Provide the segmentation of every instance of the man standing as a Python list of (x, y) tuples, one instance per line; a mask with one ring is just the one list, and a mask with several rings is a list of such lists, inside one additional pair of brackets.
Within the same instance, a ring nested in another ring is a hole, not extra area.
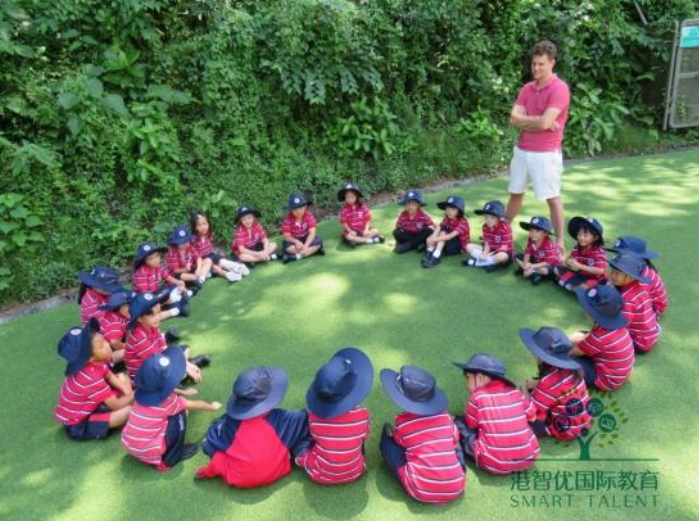
[(564, 211), (561, 197), (562, 151), (562, 142), (570, 101), (569, 86), (552, 71), (556, 63), (557, 49), (555, 43), (545, 40), (535, 44), (532, 54), (531, 69), (533, 80), (523, 86), (513, 107), (510, 119), (511, 124), (520, 130), (520, 137), (514, 152), (510, 167), (510, 182), (509, 186), (510, 198), (507, 208), (507, 217), (512, 221), (520, 211), (527, 184), (531, 179), (536, 199), (546, 200), (549, 206), (551, 218), (560, 248), (564, 251)]

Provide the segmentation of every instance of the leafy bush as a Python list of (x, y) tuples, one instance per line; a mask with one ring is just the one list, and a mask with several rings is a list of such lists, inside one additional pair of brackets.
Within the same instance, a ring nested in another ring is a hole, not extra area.
[(506, 123), (517, 90), (528, 77), (528, 51), (534, 42), (548, 36), (560, 45), (558, 73), (572, 85), (573, 101), (565, 151), (570, 155), (596, 154), (620, 143), (618, 132), (630, 125), (654, 139), (663, 104), (645, 102), (664, 80), (674, 20), (698, 14), (694, 0), (637, 0), (651, 24), (643, 26), (631, 0), (551, 0), (543, 3), (520, 0), (373, 0), (119, 0), (0, 0), (0, 169), (3, 185), (0, 205), (0, 305), (46, 296), (75, 283), (75, 272), (100, 262), (126, 266), (140, 240), (162, 240), (172, 225), (184, 223), (195, 208), (209, 212), (219, 239), (228, 240), (237, 204), (256, 204), (269, 226), (279, 221), (283, 204), (290, 191), (305, 190), (321, 205), (333, 205), (336, 187), (349, 178), (362, 184), (369, 193), (493, 171), (507, 163), (517, 133)]

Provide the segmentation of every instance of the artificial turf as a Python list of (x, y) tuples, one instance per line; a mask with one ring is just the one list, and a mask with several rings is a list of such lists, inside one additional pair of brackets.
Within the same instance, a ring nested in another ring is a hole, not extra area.
[[(51, 418), (64, 367), (56, 352), (57, 341), (68, 327), (80, 321), (75, 302), (1, 326), (3, 404), (0, 408), (0, 518), (10, 520), (197, 520), (356, 519), (406, 520), (425, 515), (451, 520), (572, 518), (601, 519), (699, 519), (699, 430), (697, 370), (699, 271), (699, 151), (577, 164), (563, 174), (567, 217), (592, 214), (602, 220), (608, 240), (620, 234), (642, 235), (663, 256), (657, 263), (670, 295), (670, 308), (662, 320), (663, 334), (654, 352), (637, 359), (631, 381), (615, 394), (617, 416), (629, 419), (615, 430), (619, 437), (592, 448), (592, 461), (578, 461), (579, 445), (542, 441), (542, 458), (566, 458), (571, 461), (539, 461), (534, 467), (537, 485), (551, 490), (514, 491), (512, 477), (491, 477), (469, 464), (465, 497), (448, 506), (424, 506), (409, 499), (382, 462), (377, 447), (381, 425), (399, 412), (376, 382), (366, 404), (372, 413), (373, 434), (367, 445), (368, 474), (358, 482), (335, 488), (313, 485), (298, 468), (277, 484), (258, 490), (234, 490), (217, 481), (194, 482), (194, 471), (207, 460), (200, 454), (164, 474), (147, 467), (127, 456), (114, 433), (106, 441), (72, 442)], [(449, 364), (482, 350), (503, 358), (511, 377), (520, 382), (535, 375), (535, 361), (517, 338), (519, 327), (557, 326), (570, 332), (590, 323), (572, 297), (550, 284), (534, 287), (507, 271), (490, 274), (462, 267), (456, 258), (448, 258), (437, 269), (422, 270), (417, 254), (393, 255), (389, 245), (372, 245), (350, 250), (339, 244), (337, 221), (321, 223), (319, 233), (326, 239), (327, 255), (284, 266), (279, 263), (258, 267), (247, 280), (231, 286), (222, 280), (210, 281), (192, 303), (192, 317), (176, 321), (195, 353), (210, 353), (214, 358), (199, 387), (201, 399), (226, 401), (236, 373), (251, 365), (283, 365), (292, 381), (284, 407), (303, 408), (305, 391), (316, 370), (338, 347), (359, 346), (371, 356), (376, 369), (416, 364), (432, 371), (450, 398), (450, 411), (460, 413), (467, 395), (461, 373)], [(640, 490), (640, 481), (624, 491), (556, 491), (553, 477), (569, 471), (575, 477), (586, 471), (656, 473), (658, 490)], [(465, 198), (469, 211), (489, 200), (506, 197), (506, 178), (452, 189)], [(187, 441), (200, 441), (215, 413), (191, 413)], [(399, 208), (392, 203), (373, 208), (376, 224), (389, 235)], [(521, 219), (548, 211), (529, 195)], [(440, 217), (434, 203), (448, 193), (428, 193), (428, 211), (436, 218)], [(539, 506), (522, 506), (522, 495), (538, 497)], [(477, 237), (482, 221), (471, 213), (472, 230)], [(515, 225), (515, 241), (522, 247), (526, 234)], [(638, 506), (638, 495), (644, 496), (647, 506)], [(602, 461), (617, 458), (649, 461)], [(557, 507), (552, 494), (563, 495)]]

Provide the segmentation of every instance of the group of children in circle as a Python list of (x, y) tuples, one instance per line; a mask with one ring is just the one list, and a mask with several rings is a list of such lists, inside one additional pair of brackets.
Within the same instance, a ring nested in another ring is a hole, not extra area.
[[(419, 190), (410, 190), (398, 201), (403, 207), (394, 229), (395, 253), (422, 252), (422, 267), (434, 268), (443, 256), (466, 254), (463, 265), (492, 271), (516, 264), (515, 273), (537, 284), (548, 278), (574, 294), (593, 322), (590, 329), (568, 336), (554, 326), (520, 330), (520, 339), (538, 361), (538, 377), (518, 388), (508, 377), (503, 363), (494, 356), (483, 352), (455, 365), (463, 372), (470, 395), (462, 417), (449, 415), (447, 398), (430, 373), (416, 366), (381, 370), (380, 381), (390, 399), (404, 411), (382, 429), (379, 447), (385, 462), (412, 498), (427, 503), (448, 503), (464, 494), (466, 459), (491, 474), (505, 474), (529, 468), (540, 454), (538, 438), (548, 436), (564, 441), (577, 439), (591, 423), (588, 388), (609, 392), (619, 389), (630, 377), (636, 354), (652, 350), (660, 335), (659, 319), (669, 304), (664, 284), (651, 260), (659, 256), (639, 237), (621, 236), (610, 249), (605, 249), (602, 223), (591, 217), (573, 217), (567, 227), (577, 244), (566, 258), (552, 238), (551, 222), (541, 215), (519, 225), (530, 233), (524, 253), (515, 255), (512, 230), (501, 201), (490, 201), (474, 212), (484, 217), (481, 241), (472, 241), (463, 199), (455, 194), (436, 204), (445, 214), (438, 226), (422, 208), (426, 205)], [(257, 220), (261, 213), (248, 205), (238, 209), (230, 258), (217, 252), (209, 220), (201, 213), (194, 213), (189, 227), (175, 227), (164, 248), (150, 242), (139, 245), (135, 256), (131, 291), (120, 285), (118, 271), (104, 265), (78, 274), (82, 285), (78, 296), (83, 327), (71, 328), (59, 342), (58, 352), (68, 363), (53, 415), (73, 440), (104, 439), (111, 429), (122, 427), (121, 444), (132, 457), (163, 471), (196, 454), (199, 445), (185, 442), (187, 410), (219, 410), (223, 404), (190, 399), (198, 391), (187, 383), (199, 383), (210, 358), (205, 355), (193, 356), (188, 346), (179, 345), (180, 333), (175, 327), (162, 334), (161, 321), (189, 314), (189, 301), (209, 278), (215, 275), (237, 283), (258, 263), (278, 260), (276, 247)], [(361, 405), (371, 390), (375, 371), (369, 358), (357, 347), (338, 350), (317, 372), (306, 394), (307, 409), (292, 412), (279, 408), (289, 384), (283, 368), (262, 365), (243, 371), (235, 380), (224, 414), (211, 424), (201, 448), (211, 461), (195, 473), (198, 479), (218, 477), (238, 489), (268, 485), (289, 473), (294, 462), (315, 482), (328, 485), (353, 482), (367, 470), (364, 447), (370, 431), (370, 412)], [(308, 200), (301, 194), (293, 194), (285, 210), (281, 261), (290, 262), (325, 253)], [(350, 182), (339, 191), (341, 240), (350, 247), (386, 241), (372, 223), (371, 213), (358, 186)]]

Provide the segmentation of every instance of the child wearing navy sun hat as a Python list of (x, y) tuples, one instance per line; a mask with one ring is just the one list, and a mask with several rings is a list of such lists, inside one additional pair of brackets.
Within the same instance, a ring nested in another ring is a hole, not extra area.
[(244, 370), (235, 380), (225, 414), (211, 424), (202, 447), (204, 453), (212, 459), (206, 466), (197, 470), (196, 479), (221, 478), (227, 485), (239, 488), (248, 488), (266, 486), (282, 478), (292, 470), (292, 457), (297, 454), (298, 446), (307, 439), (309, 435), (306, 410), (288, 411), (277, 407), (283, 400), (288, 387), (288, 380), (285, 370), (279, 367), (261, 366)]
[(114, 269), (108, 266), (97, 266), (90, 271), (79, 271), (78, 276), (81, 283), (80, 289), (78, 295), (78, 303), (80, 306), (80, 312), (82, 325), (86, 325), (90, 318), (95, 317), (99, 318), (100, 312), (99, 307), (105, 304), (112, 293), (123, 291), (123, 287), (119, 282), (119, 273)]
[(370, 210), (364, 199), (364, 195), (357, 184), (353, 183), (347, 183), (343, 188), (338, 191), (338, 202), (345, 203), (339, 214), (339, 222), (342, 228), (341, 239), (344, 243), (353, 248), (361, 244), (379, 244), (385, 242), (385, 239), (376, 228), (371, 227), (372, 218)]
[(415, 366), (403, 366), (399, 372), (384, 368), (380, 375), (381, 383), (391, 400), (403, 410), (395, 419), (395, 427), (385, 423), (381, 436), (380, 451), (389, 468), (398, 478), (407, 494), (418, 502), (444, 504), (460, 498), (464, 492), (466, 481), (465, 465), (459, 443), (459, 433), (452, 417), (447, 411), (448, 401), (447, 396), (437, 385), (433, 376), (423, 369)]
[(322, 238), (317, 233), (317, 221), (309, 209), (313, 203), (302, 194), (298, 193), (290, 196), (289, 201), (284, 210), (287, 214), (282, 224), (283, 242), (283, 262), (287, 263), (316, 255), (325, 255)]
[(66, 377), (59, 392), (58, 403), (54, 411), (55, 420), (63, 425), (68, 436), (77, 440), (100, 439), (105, 438), (111, 429), (120, 427), (127, 421), (134, 396), (130, 381), (126, 376), (113, 374), (109, 366), (112, 356), (112, 351), (108, 343), (101, 334), (98, 320), (92, 317), (83, 328), (72, 327), (62, 338), (58, 345), (58, 354), (68, 362), (65, 372)]
[(489, 201), (480, 209), (475, 210), (475, 214), (484, 216), (485, 221), (482, 228), (482, 244), (471, 243), (466, 248), (471, 258), (462, 260), (462, 265), (467, 266), (483, 268), (487, 271), (493, 271), (510, 265), (514, 257), (514, 246), (512, 228), (506, 216), (505, 206), (499, 201)]
[(209, 258), (203, 258), (199, 256), (197, 249), (191, 244), (195, 237), (187, 226), (175, 226), (167, 240), (168, 248), (166, 259), (166, 263), (168, 271), (174, 278), (185, 283), (186, 286), (195, 294), (202, 288), (205, 282), (210, 276), (213, 261)]
[(306, 395), (310, 436), (308, 442), (311, 448), (295, 458), (296, 464), (303, 468), (311, 479), (315, 482), (326, 485), (349, 483), (360, 478), (366, 470), (364, 446), (370, 432), (370, 415), (368, 410), (360, 404), (368, 396), (373, 382), (373, 368), (370, 360), (360, 349), (349, 347), (340, 350), (324, 365), (318, 371)]
[(518, 254), (515, 258), (518, 267), (515, 271), (515, 275), (520, 275), (530, 280), (533, 285), (537, 285), (546, 279), (552, 278), (554, 270), (561, 264), (560, 247), (551, 239), (552, 231), (552, 225), (549, 219), (543, 216), (535, 216), (528, 222), (520, 222), (520, 227), (529, 232), (529, 236), (524, 254)]
[(396, 241), (395, 249), (395, 253), (402, 254), (412, 250), (423, 251), (426, 247), (426, 242), (428, 237), (433, 233), (435, 226), (433, 220), (427, 213), (423, 211), (423, 207), (427, 204), (419, 190), (409, 190), (397, 203), (405, 208), (398, 216), (393, 234)]
[(465, 202), (460, 196), (450, 195), (443, 201), (437, 203), (437, 207), (445, 211), (445, 216), (427, 240), (426, 252), (422, 260), (423, 268), (431, 268), (440, 264), (442, 255), (448, 256), (459, 255), (465, 252), (470, 240), (470, 227), (468, 221), (465, 217)]
[(653, 301), (653, 308), (658, 319), (666, 311), (669, 301), (664, 283), (656, 267), (652, 261), (661, 256), (657, 252), (647, 249), (646, 241), (638, 237), (632, 236), (621, 236), (616, 241), (613, 247), (606, 250), (617, 254), (621, 253), (633, 255), (645, 261), (645, 265), (642, 274), (650, 282), (645, 286)]
[(608, 263), (606, 254), (604, 249), (603, 226), (596, 218), (577, 216), (568, 221), (568, 234), (577, 241), (569, 256), (564, 259), (564, 264), (554, 269), (559, 285), (569, 291), (573, 291), (577, 288), (589, 289), (606, 280)]
[(589, 395), (580, 362), (571, 356), (572, 342), (564, 332), (559, 329), (551, 327), (542, 327), (536, 331), (529, 329), (520, 329), (519, 335), (522, 342), (536, 358), (539, 371), (535, 382), (528, 379), (522, 391), (529, 396), (536, 409), (536, 419), (530, 424), (537, 437), (549, 436), (562, 441), (576, 440), (590, 424), (591, 417), (588, 411)]
[(180, 346), (172, 346), (163, 352), (149, 357), (139, 369), (136, 378), (135, 405), (121, 436), (122, 445), (129, 454), (138, 460), (162, 471), (167, 471), (178, 463), (193, 456), (198, 451), (198, 445), (185, 443), (188, 410), (216, 411), (221, 408), (221, 403), (184, 399), (183, 395), (193, 394), (193, 390), (181, 390), (177, 388), (185, 375), (187, 363), (186, 356)]

